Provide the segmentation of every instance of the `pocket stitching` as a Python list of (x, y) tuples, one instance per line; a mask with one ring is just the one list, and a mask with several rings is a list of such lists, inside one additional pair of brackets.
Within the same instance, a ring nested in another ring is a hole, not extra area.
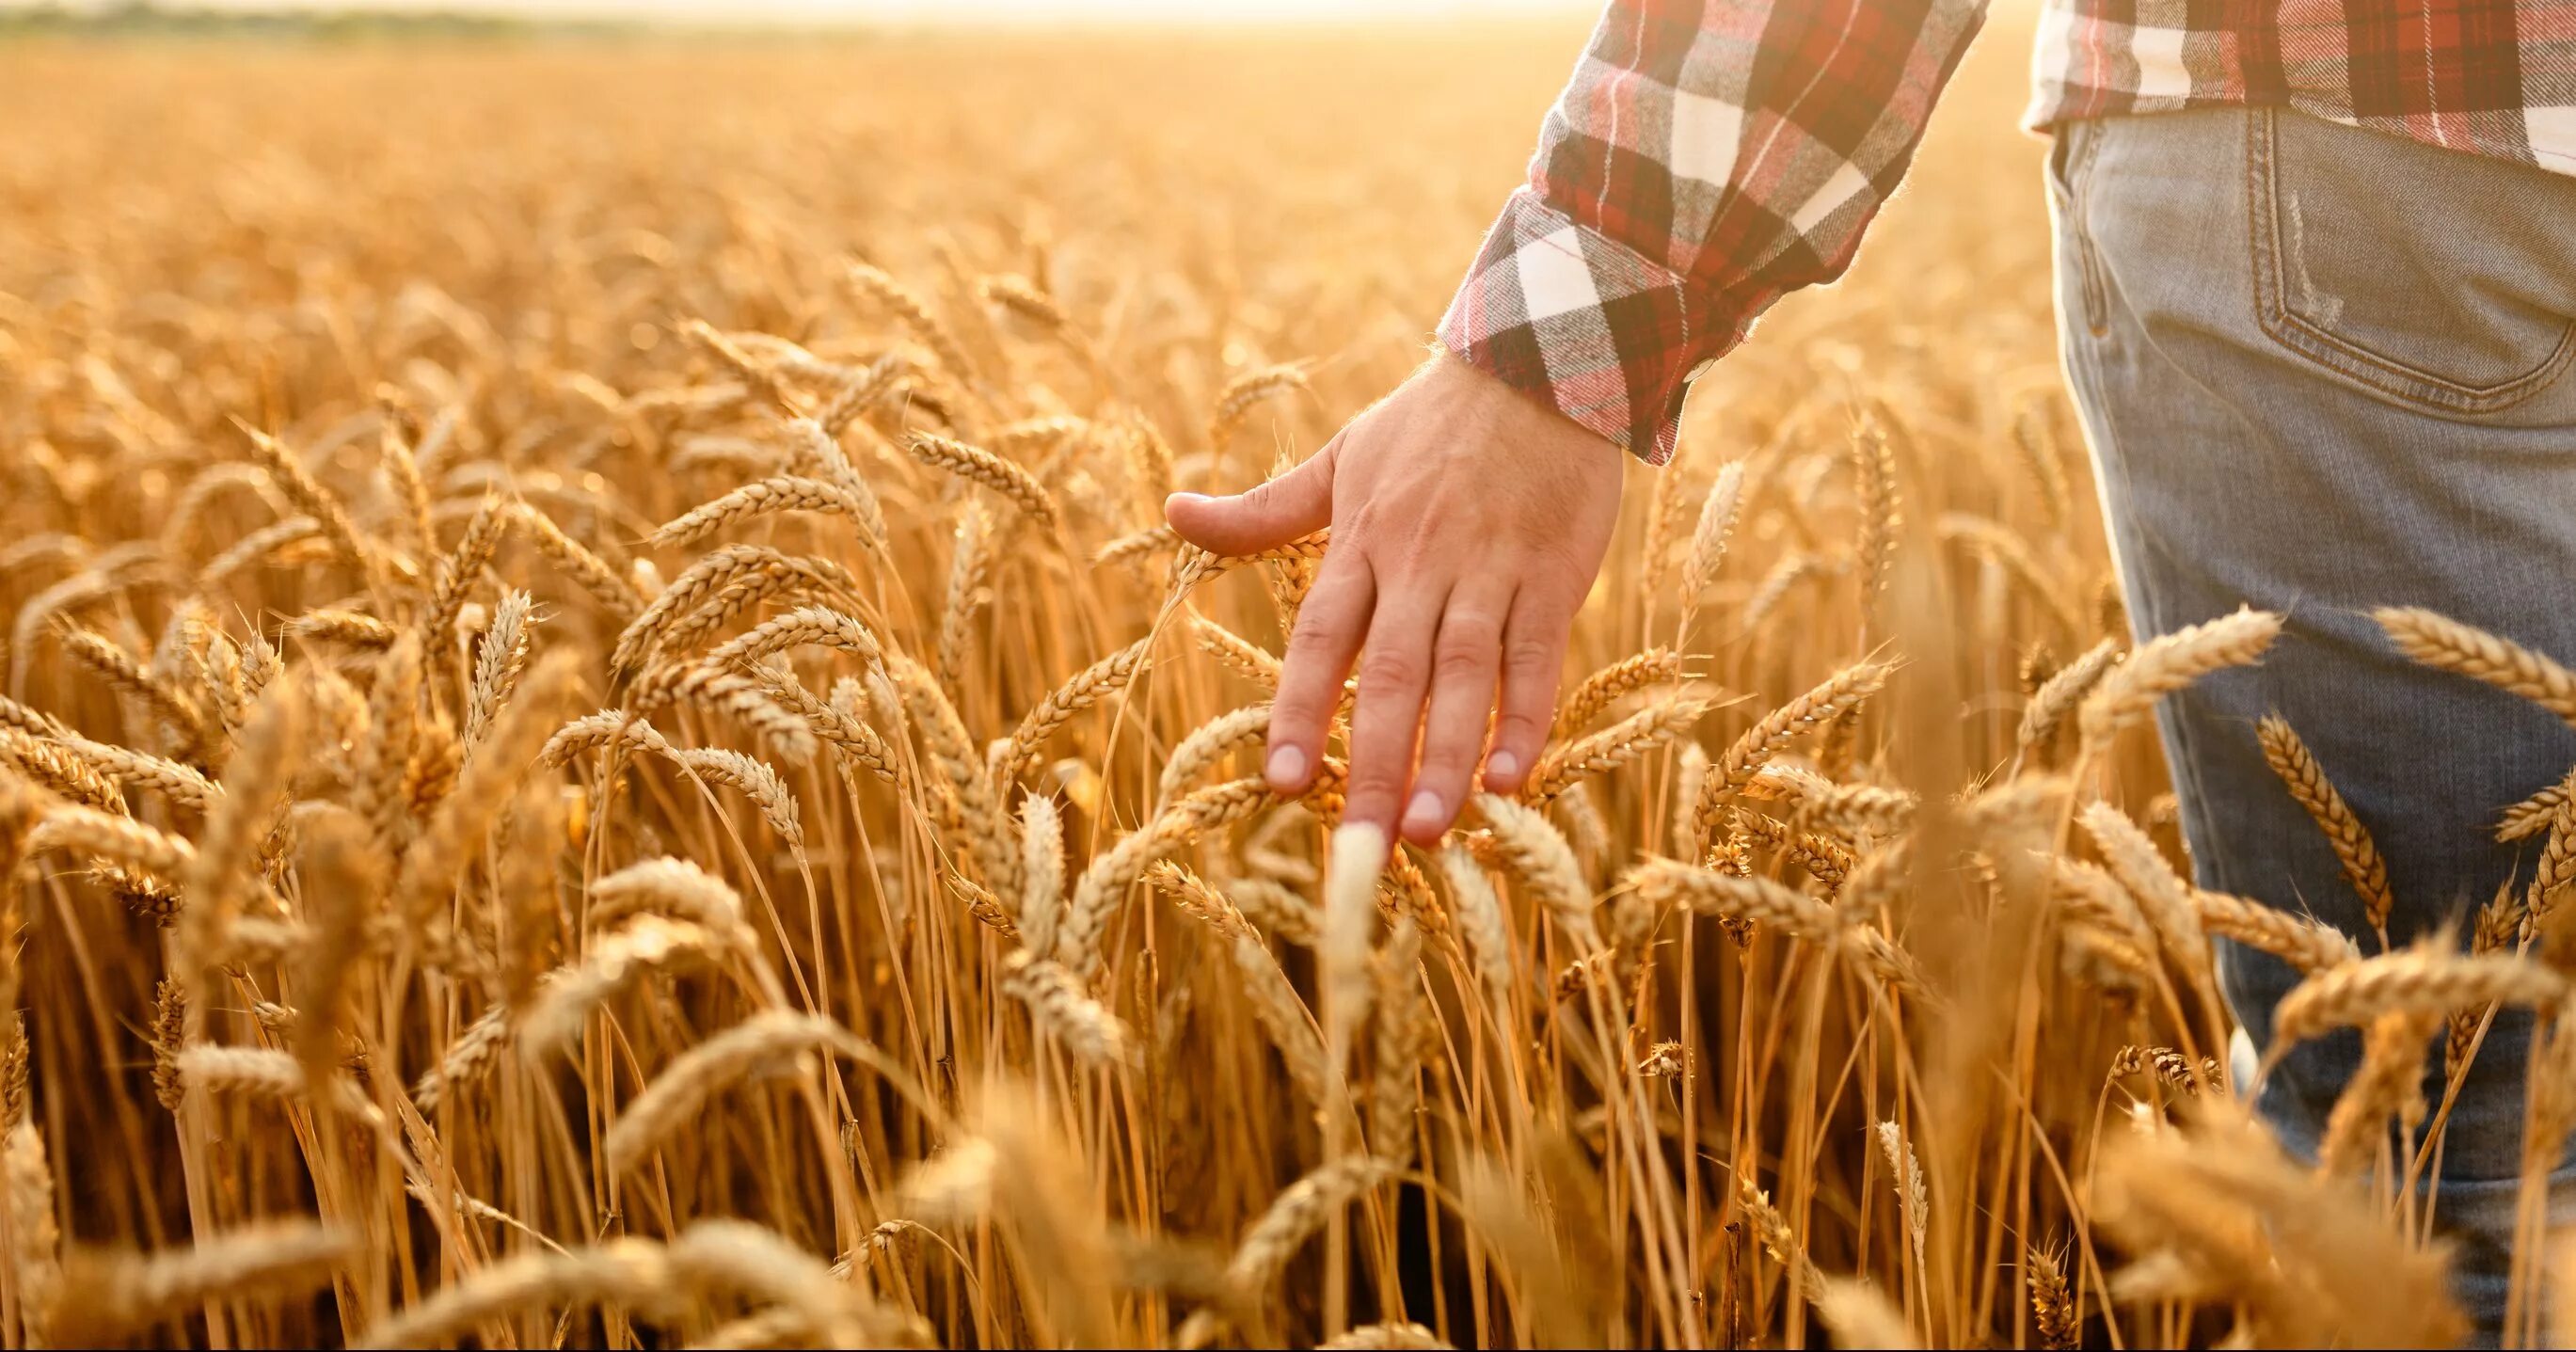
[(2082, 139), (2065, 167), (2064, 184), (2088, 333), (2097, 339), (2109, 333), (2107, 286), (2089, 222), (2090, 184), (2093, 166), (2109, 123), (2096, 119), (2073, 123), (2065, 134), (2080, 134)]
[(2284, 348), (2401, 402), (2463, 413), (2489, 413), (2508, 408), (2533, 396), (2557, 378), (2576, 355), (2576, 324), (2564, 329), (2554, 351), (2534, 369), (2494, 385), (2474, 386), (2426, 371), (2369, 350), (2310, 321), (2289, 308), (2284, 295), (2285, 260), (2279, 231), (2276, 135), (2277, 110), (2267, 108), (2248, 118), (2248, 217), (2258, 326)]

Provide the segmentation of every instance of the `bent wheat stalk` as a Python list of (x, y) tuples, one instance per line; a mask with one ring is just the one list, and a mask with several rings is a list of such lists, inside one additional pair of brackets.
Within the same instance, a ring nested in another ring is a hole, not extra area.
[(2257, 732), (2267, 763), (2330, 843), (2347, 879), (2364, 902), (2365, 918), (2385, 947), (2386, 925), (2393, 906), (2386, 865), (2370, 835), (2326, 775), (2307, 745), (2278, 713), (2272, 713), (2258, 723)]
[(2278, 636), (2283, 622), (2279, 614), (2242, 607), (2232, 614), (2174, 631), (2140, 645), (2127, 660), (2103, 676), (2081, 707), (2080, 719), (2085, 746), (2095, 748), (2106, 747), (2113, 736), (2146, 715), (2163, 695), (2182, 689), (2209, 673), (2258, 661)]
[(694, 1045), (677, 1057), (626, 1107), (608, 1133), (603, 1146), (609, 1168), (622, 1174), (640, 1167), (646, 1157), (728, 1089), (809, 1052), (835, 1053), (857, 1060), (869, 1060), (869, 1049), (837, 1022), (820, 1017), (769, 1010)]
[(2392, 607), (2374, 611), (2374, 618), (2402, 653), (2418, 663), (2458, 673), (2531, 701), (2576, 728), (2576, 674), (2550, 658), (2504, 638), (2422, 608)]

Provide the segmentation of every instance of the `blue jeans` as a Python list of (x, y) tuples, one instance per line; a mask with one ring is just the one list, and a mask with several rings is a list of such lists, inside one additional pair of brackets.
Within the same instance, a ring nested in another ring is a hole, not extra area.
[[(2576, 653), (2576, 269), (2576, 180), (2279, 111), (2230, 109), (2109, 119), (2064, 128), (2050, 163), (2062, 353), (2092, 449), (2116, 562), (2135, 631), (2149, 637), (2251, 605), (2288, 616), (2282, 639), (2258, 668), (2222, 673), (2164, 701), (2159, 721), (2199, 882), (2338, 925), (2373, 952), (2360, 901), (2323, 836), (2265, 765), (2254, 724), (2277, 709), (2304, 739), (2386, 855), (2393, 894), (2392, 945), (2472, 916), (2539, 841), (2503, 847), (2490, 834), (2501, 809), (2554, 782), (2576, 763), (2576, 735), (2548, 712), (2464, 678), (2411, 665), (2369, 617), (2378, 605), (2424, 606), (2567, 660)], [(2460, 1294), (2491, 1340), (2502, 1313), (2519, 1163), (2527, 1020), (2506, 1020), (2490, 1032), (2447, 1127), (2435, 1213), (2459, 1240)], [(2357, 1035), (2311, 1043), (2273, 1074), (2258, 1106), (2294, 1151), (2313, 1153), (2332, 1102), (2360, 1059)], [(2269, 956), (2227, 944), (2218, 965), (2227, 999), (2256, 1047), (2269, 1045), (2273, 1007), (2297, 975)], [(2441, 1056), (2428, 1056), (2427, 1097), (2440, 1103)]]

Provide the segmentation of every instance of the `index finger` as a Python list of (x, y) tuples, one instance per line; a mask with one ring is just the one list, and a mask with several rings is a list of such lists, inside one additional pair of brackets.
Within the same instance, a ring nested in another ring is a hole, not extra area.
[(1299, 610), (1288, 644), (1271, 717), (1264, 775), (1272, 790), (1284, 795), (1304, 792), (1322, 761), (1322, 748), (1331, 715), (1339, 703), (1343, 682), (1370, 627), (1376, 592), (1372, 571), (1356, 549), (1328, 551), (1320, 574)]

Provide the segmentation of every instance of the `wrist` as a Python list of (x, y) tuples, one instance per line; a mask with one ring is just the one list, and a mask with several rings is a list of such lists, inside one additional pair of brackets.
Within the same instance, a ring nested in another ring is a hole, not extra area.
[(1615, 441), (1565, 413), (1545, 391), (1524, 388), (1436, 341), (1430, 355), (1415, 377), (1439, 388), (1448, 396), (1487, 410), (1498, 420), (1546, 430), (1550, 441), (1560, 440), (1616, 455), (1621, 450)]

